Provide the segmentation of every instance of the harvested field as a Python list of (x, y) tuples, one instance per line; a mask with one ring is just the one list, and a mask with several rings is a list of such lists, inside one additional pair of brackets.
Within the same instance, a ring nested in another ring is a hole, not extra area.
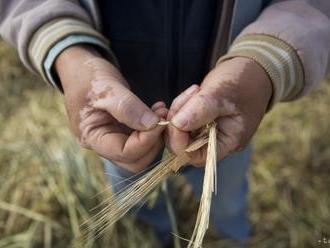
[[(82, 232), (80, 224), (92, 214), (88, 211), (103, 200), (97, 193), (107, 189), (100, 160), (94, 153), (80, 149), (74, 138), (70, 133), (61, 95), (22, 68), (15, 51), (0, 41), (0, 247), (110, 247), (141, 248), (156, 247), (152, 231), (138, 223), (130, 216), (123, 218), (115, 229), (101, 239), (84, 244), (78, 238)], [(330, 245), (323, 242), (330, 240), (330, 82), (330, 80), (301, 100), (291, 103), (278, 105), (267, 115), (254, 139), (254, 162), (250, 175), (250, 216), (254, 231), (250, 247), (326, 247)], [(181, 196), (179, 204), (179, 221), (182, 233), (189, 238), (194, 224), (194, 218), (190, 218), (198, 204), (184, 204), (192, 197), (188, 187), (178, 180)], [(230, 242), (223, 240), (216, 240), (209, 234), (204, 247), (234, 247)]]

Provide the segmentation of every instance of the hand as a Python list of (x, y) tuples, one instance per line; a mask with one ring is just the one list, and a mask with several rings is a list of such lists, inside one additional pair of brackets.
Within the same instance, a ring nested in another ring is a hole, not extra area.
[[(175, 99), (172, 104), (169, 111), (168, 118), (174, 126), (168, 128), (167, 135), (167, 144), (170, 149), (177, 154), (186, 148), (192, 142), (192, 131), (197, 130), (213, 120), (217, 122), (218, 160), (222, 159), (231, 153), (242, 149), (250, 140), (260, 123), (269, 103), (272, 93), (272, 86), (267, 74), (260, 66), (251, 59), (238, 57), (221, 63), (214, 68), (205, 78), (200, 86), (194, 85), (189, 88)], [(192, 154), (192, 164), (199, 165), (205, 164), (206, 154), (206, 147)]]
[(148, 108), (140, 99), (129, 90), (128, 84), (117, 69), (110, 63), (101, 57), (96, 51), (86, 46), (74, 46), (67, 49), (60, 55), (56, 61), (55, 66), (61, 81), (64, 90), (65, 104), (72, 129), (82, 146), (93, 150), (103, 157), (112, 161), (123, 168), (133, 172), (139, 172), (151, 163), (163, 145), (162, 131), (165, 127), (161, 126), (157, 126), (158, 121), (167, 116), (167, 110), (164, 103), (160, 102), (153, 105), (152, 109)]

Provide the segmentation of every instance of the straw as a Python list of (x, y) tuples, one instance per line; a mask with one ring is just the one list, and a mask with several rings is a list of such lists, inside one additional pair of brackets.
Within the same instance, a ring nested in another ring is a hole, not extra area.
[(216, 126), (214, 122), (205, 128), (191, 145), (181, 154), (175, 155), (168, 153), (154, 168), (124, 189), (113, 195), (105, 201), (102, 209), (95, 215), (84, 223), (87, 232), (98, 237), (103, 234), (134, 207), (137, 204), (142, 201), (158, 186), (171, 175), (178, 172), (179, 169), (190, 162), (191, 158), (189, 154), (199, 149), (208, 144), (202, 196), (195, 227), (191, 240), (188, 246), (195, 248), (201, 246), (205, 233), (209, 225), (209, 218), (212, 193), (215, 192), (216, 186)]

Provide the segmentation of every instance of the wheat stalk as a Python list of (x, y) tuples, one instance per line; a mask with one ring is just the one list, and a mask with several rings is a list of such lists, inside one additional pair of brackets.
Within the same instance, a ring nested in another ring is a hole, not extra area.
[[(98, 237), (111, 227), (131, 209), (138, 203), (145, 199), (149, 193), (153, 190), (162, 182), (185, 165), (190, 162), (190, 158), (189, 153), (196, 151), (208, 143), (207, 155), (202, 195), (196, 223), (192, 237), (188, 247), (196, 248), (201, 246), (204, 236), (209, 224), (209, 217), (212, 193), (216, 190), (216, 127), (214, 122), (206, 127), (191, 145), (182, 153), (176, 156), (170, 153), (163, 157), (162, 161), (147, 173), (134, 182), (129, 185), (125, 188), (104, 201), (103, 205), (103, 209), (83, 224), (86, 228), (88, 233)], [(161, 125), (166, 125), (169, 123), (161, 123)]]
[(209, 221), (210, 211), (212, 199), (212, 194), (216, 193), (217, 181), (216, 167), (217, 157), (217, 147), (216, 128), (215, 123), (212, 123), (209, 132), (208, 143), (207, 154), (203, 184), (203, 189), (200, 202), (197, 218), (192, 236), (188, 245), (188, 248), (197, 248), (201, 247), (206, 231), (209, 226)]

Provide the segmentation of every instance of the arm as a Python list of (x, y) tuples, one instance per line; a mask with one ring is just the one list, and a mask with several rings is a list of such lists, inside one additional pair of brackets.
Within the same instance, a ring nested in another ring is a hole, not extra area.
[[(0, 2), (0, 35), (10, 44), (17, 48), (20, 57), (25, 66), (32, 71), (41, 75), (47, 81), (52, 83), (56, 86), (51, 74), (46, 72), (47, 68), (50, 72), (57, 56), (67, 47), (78, 43), (92, 44), (104, 54), (112, 55), (108, 46), (108, 42), (97, 30), (91, 19), (91, 16), (82, 8), (77, 0), (4, 0)], [(56, 82), (58, 87), (61, 88), (60, 83)], [(63, 45), (58, 46), (59, 42)], [(48, 64), (48, 68), (44, 67)]]
[(220, 59), (219, 62), (235, 57), (246, 57), (254, 60), (262, 66), (267, 72), (272, 81), (273, 87), (273, 103), (284, 101), (292, 100), (307, 93), (324, 78), (330, 69), (330, 1), (326, 0), (286, 0), (282, 1), (277, 1), (264, 10), (257, 20), (243, 30), (232, 46), (227, 55)]
[[(219, 160), (236, 151), (242, 149), (250, 140), (257, 129), (267, 109), (276, 102), (292, 100), (306, 93), (324, 78), (329, 71), (330, 57), (330, 0), (286, 0), (277, 1), (264, 10), (257, 20), (247, 27), (243, 31), (235, 41), (226, 55), (219, 60), (216, 66), (204, 79), (199, 88), (187, 97), (187, 93), (181, 94), (172, 104), (170, 111), (170, 119), (175, 127), (169, 132), (169, 145), (177, 154), (191, 142), (189, 132), (196, 130), (213, 120), (217, 121), (218, 133)], [(205, 162), (206, 149), (196, 154), (194, 161), (196, 165)]]
[(21, 59), (28, 68), (42, 75), (46, 81), (52, 82), (63, 91), (67, 112), (73, 132), (82, 146), (93, 150), (103, 157), (130, 171), (135, 172), (139, 171), (151, 163), (162, 147), (163, 143), (162, 132), (165, 127), (157, 126), (157, 122), (167, 114), (167, 110), (163, 102), (157, 102), (151, 109), (130, 91), (128, 84), (117, 68), (110, 62), (113, 58), (106, 39), (97, 31), (88, 15), (75, 0), (5, 0), (0, 2), (0, 30), (3, 37), (18, 49)]

